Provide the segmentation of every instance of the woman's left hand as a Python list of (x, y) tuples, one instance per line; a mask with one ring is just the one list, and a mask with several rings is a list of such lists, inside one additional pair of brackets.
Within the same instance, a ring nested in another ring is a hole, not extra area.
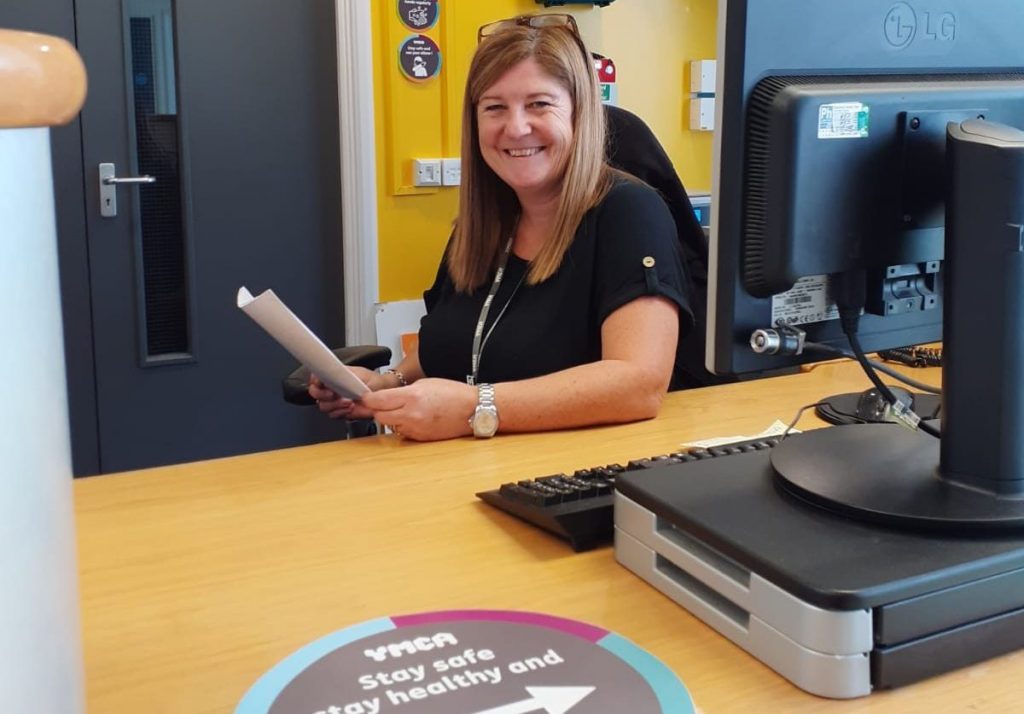
[(419, 441), (441, 440), (472, 434), (468, 421), (477, 404), (477, 389), (465, 383), (437, 378), (423, 378), (409, 386), (364, 394), (361, 401), (362, 405), (372, 411), (375, 419), (380, 423), (390, 427), (401, 436)]
[[(311, 397), (316, 400), (318, 409), (333, 419), (362, 419), (369, 418), (372, 414), (360, 403), (348, 398), (339, 396), (328, 387), (315, 375), (311, 373), (308, 391)], [(372, 390), (387, 389), (386, 376), (362, 367), (350, 366), (349, 369)]]

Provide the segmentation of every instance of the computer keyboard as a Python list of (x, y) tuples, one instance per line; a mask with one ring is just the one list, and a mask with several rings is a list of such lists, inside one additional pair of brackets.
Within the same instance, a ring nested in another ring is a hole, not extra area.
[(475, 494), (483, 501), (567, 540), (575, 551), (580, 552), (611, 541), (613, 533), (614, 482), (617, 475), (625, 472), (656, 468), (669, 464), (677, 464), (772, 448), (780, 441), (776, 437), (740, 441), (707, 448), (694, 447), (675, 452), (631, 460), (625, 466), (616, 463), (577, 470), (571, 475), (560, 473), (502, 484), (500, 488)]

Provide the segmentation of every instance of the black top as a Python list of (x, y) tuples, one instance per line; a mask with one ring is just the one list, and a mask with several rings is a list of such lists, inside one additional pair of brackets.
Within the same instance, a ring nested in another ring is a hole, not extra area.
[(613, 166), (638, 178), (658, 191), (666, 203), (673, 217), (684, 256), (684, 265), (688, 271), (695, 297), (704, 293), (707, 287), (708, 245), (704, 232), (696, 216), (688, 195), (669, 157), (651, 129), (639, 117), (620, 107), (605, 105), (608, 128), (607, 161)]
[[(680, 307), (680, 337), (689, 331), (692, 321), (675, 225), (663, 200), (651, 188), (639, 183), (621, 180), (615, 184), (602, 202), (585, 215), (557, 273), (543, 283), (531, 286), (524, 279), (529, 264), (513, 254), (485, 324), (484, 335), (499, 321), (481, 351), (478, 382), (502, 382), (536, 377), (601, 359), (601, 324), (614, 310), (643, 295), (664, 296)], [(457, 293), (443, 259), (434, 284), (424, 295), (427, 313), (422, 320), (419, 336), (419, 360), (425, 375), (464, 381), (470, 372), (473, 335), (491, 280), (470, 294)], [(646, 256), (654, 259), (654, 268), (644, 267)], [(673, 387), (678, 385), (678, 375), (673, 374)]]

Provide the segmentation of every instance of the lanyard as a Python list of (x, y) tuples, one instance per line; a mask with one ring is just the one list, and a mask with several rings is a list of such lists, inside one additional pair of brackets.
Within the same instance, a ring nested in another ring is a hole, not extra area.
[(483, 334), (484, 325), (494, 299), (502, 282), (514, 239), (514, 234), (508, 241), (503, 252), (491, 287), (487, 296), (484, 301), (474, 333), (471, 357), (471, 365), (472, 373), (466, 376), (468, 385), (476, 385), (479, 368), (479, 363), (483, 348), (520, 287), (525, 274), (521, 277), (504, 306), (485, 336)]

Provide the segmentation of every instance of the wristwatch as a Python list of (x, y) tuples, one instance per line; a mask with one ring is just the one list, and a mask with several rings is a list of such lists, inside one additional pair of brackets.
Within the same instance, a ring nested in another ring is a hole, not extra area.
[(490, 438), (497, 432), (499, 424), (498, 410), (494, 401), (495, 397), (494, 387), (490, 384), (483, 383), (478, 385), (478, 403), (469, 421), (474, 436), (480, 438)]

